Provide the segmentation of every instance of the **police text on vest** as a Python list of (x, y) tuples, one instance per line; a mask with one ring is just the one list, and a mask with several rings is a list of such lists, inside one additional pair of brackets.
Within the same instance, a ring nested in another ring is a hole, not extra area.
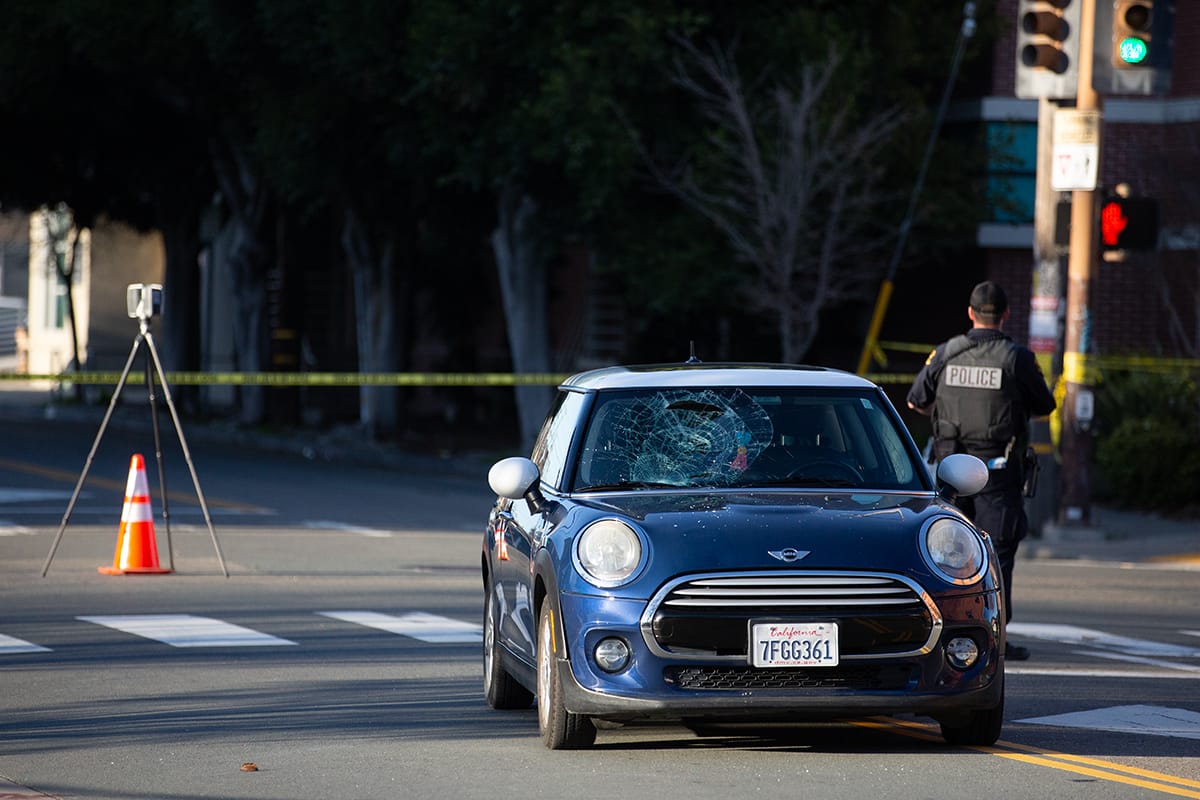
[(1002, 369), (994, 367), (949, 365), (946, 368), (946, 385), (956, 387), (1001, 390)]

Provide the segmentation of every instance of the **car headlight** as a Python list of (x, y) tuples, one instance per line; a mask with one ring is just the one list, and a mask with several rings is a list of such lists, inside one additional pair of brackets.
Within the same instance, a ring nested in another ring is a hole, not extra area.
[(986, 569), (986, 553), (982, 539), (974, 530), (959, 520), (951, 518), (939, 518), (926, 527), (921, 539), (922, 553), (930, 567), (951, 583), (962, 585), (975, 583)]
[(575, 550), (575, 562), (582, 575), (590, 582), (599, 587), (611, 587), (625, 583), (637, 570), (642, 560), (642, 542), (636, 531), (620, 520), (604, 519), (589, 524), (577, 538)]

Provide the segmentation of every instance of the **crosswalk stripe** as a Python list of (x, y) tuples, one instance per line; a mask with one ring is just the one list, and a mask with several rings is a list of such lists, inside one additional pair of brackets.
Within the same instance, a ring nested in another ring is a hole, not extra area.
[(93, 623), (164, 643), (174, 647), (210, 647), (295, 645), (295, 642), (212, 618), (182, 614), (163, 614), (159, 615), (81, 616), (76, 619)]
[(393, 534), (387, 531), (332, 521), (320, 520), (302, 522), (301, 526), (308, 529), (341, 531), (356, 534), (368, 538), (392, 538)]
[(1112, 650), (1129, 655), (1159, 658), (1200, 658), (1200, 648), (1188, 647), (1109, 634), (1105, 632), (1067, 624), (1011, 623), (1006, 627), (1010, 635), (1055, 641), (1060, 643)]
[(37, 652), (50, 652), (50, 648), (43, 647), (18, 638), (0, 634), (0, 655)]
[[(71, 497), (71, 491), (32, 489), (13, 487), (0, 487), (0, 504), (9, 504), (17, 502), (38, 502), (52, 500), (66, 500)], [(90, 497), (89, 493), (83, 491), (79, 497)]]
[(1200, 739), (1200, 714), (1189, 710), (1148, 705), (1127, 705), (1085, 711), (1022, 719), (1016, 722), (1129, 733), (1195, 739)]
[(422, 612), (409, 613), (399, 616), (367, 611), (322, 611), (319, 615), (418, 639), (430, 643), (477, 643), (482, 641), (482, 629), (480, 625)]

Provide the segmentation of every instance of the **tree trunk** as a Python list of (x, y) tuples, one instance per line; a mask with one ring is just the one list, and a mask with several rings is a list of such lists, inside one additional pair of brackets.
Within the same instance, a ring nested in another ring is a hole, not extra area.
[[(373, 240), (362, 216), (349, 207), (345, 213), (341, 242), (352, 270), (355, 305), (359, 371), (365, 374), (399, 372), (400, 352), (396, 309), (399, 298), (395, 240), (390, 239), (380, 242)], [(394, 436), (399, 429), (398, 386), (360, 386), (360, 421), (369, 436), (374, 439)]]
[[(236, 141), (223, 137), (211, 142), (211, 152), (214, 169), (230, 217), (226, 224), (230, 234), (229, 261), (235, 285), (233, 335), (236, 364), (240, 371), (261, 372), (266, 359), (267, 342), (266, 319), (266, 275), (269, 264), (267, 259), (265, 225), (270, 200), (269, 191), (242, 154)], [(261, 386), (241, 386), (239, 422), (255, 425), (265, 420), (265, 388)]]
[[(229, 222), (232, 226), (232, 243), (229, 257), (235, 292), (234, 300), (233, 336), (236, 364), (240, 372), (260, 372), (264, 368), (267, 333), (266, 328), (266, 257), (262, 242), (246, 222), (235, 217)], [(240, 389), (240, 404), (239, 421), (245, 424), (259, 424), (266, 419), (265, 386), (243, 385)]]
[[(545, 373), (550, 371), (551, 357), (547, 308), (548, 260), (544, 239), (536, 227), (536, 205), (530, 197), (511, 184), (506, 184), (498, 199), (498, 224), (491, 238), (499, 279), (513, 368), (516, 373)], [(545, 385), (516, 386), (515, 395), (522, 446), (531, 447), (553, 396), (553, 390)]]
[[(201, 362), (200, 337), (200, 273), (198, 260), (201, 246), (199, 232), (199, 210), (191, 203), (171, 214), (160, 222), (165, 254), (165, 264), (160, 354), (165, 371), (199, 371)], [(177, 387), (171, 386), (172, 394), (178, 406), (194, 410), (198, 401), (198, 386)]]

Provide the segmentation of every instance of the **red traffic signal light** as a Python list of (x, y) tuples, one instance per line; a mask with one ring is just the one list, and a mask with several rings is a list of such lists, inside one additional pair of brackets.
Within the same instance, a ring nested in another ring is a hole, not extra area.
[(1101, 205), (1100, 220), (1101, 243), (1104, 250), (1151, 250), (1157, 248), (1159, 223), (1157, 200), (1150, 198), (1136, 198), (1113, 196), (1105, 199)]

